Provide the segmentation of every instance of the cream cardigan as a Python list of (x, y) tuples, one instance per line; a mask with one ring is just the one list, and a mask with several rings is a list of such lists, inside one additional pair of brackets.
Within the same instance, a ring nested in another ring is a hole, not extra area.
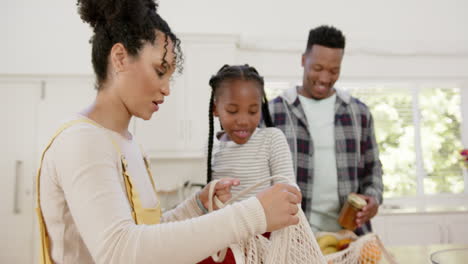
[(263, 209), (259, 201), (255, 197), (203, 216), (196, 203), (195, 197), (191, 197), (173, 210), (163, 214), (162, 223), (157, 225), (134, 225), (121, 174), (120, 160), (109, 137), (113, 137), (120, 147), (128, 162), (128, 169), (144, 207), (154, 207), (158, 202), (149, 180), (138, 144), (133, 140), (129, 140), (112, 131), (84, 123), (80, 123), (64, 131), (55, 141), (45, 156), (40, 180), (41, 204), (45, 221), (50, 238), (52, 249), (51, 255), (55, 263), (136, 263), (140, 264), (149, 263), (195, 263), (229, 245), (266, 231), (266, 221)]

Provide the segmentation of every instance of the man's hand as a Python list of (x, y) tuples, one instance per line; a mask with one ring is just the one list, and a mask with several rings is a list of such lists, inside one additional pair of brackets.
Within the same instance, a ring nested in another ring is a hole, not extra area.
[(360, 210), (357, 214), (356, 219), (356, 223), (358, 228), (375, 216), (377, 214), (379, 205), (374, 197), (365, 195), (357, 194), (361, 197), (366, 200), (367, 204), (367, 205)]

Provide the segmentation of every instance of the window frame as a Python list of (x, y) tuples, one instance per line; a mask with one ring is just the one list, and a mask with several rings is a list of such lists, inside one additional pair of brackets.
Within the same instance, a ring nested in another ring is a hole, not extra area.
[[(416, 194), (389, 198), (384, 199), (384, 204), (421, 206), (429, 205), (433, 206), (442, 205), (465, 206), (468, 199), (468, 169), (462, 169), (464, 184), (464, 192), (457, 194), (440, 193), (438, 194), (428, 194), (424, 192), (424, 179), (426, 175), (422, 153), (421, 134), (420, 124), (421, 120), (419, 110), (419, 94), (421, 90), (430, 87), (438, 86), (445, 87), (455, 87), (460, 89), (461, 131), (461, 142), (464, 148), (468, 148), (468, 122), (463, 122), (468, 119), (468, 80), (460, 79), (451, 79), (445, 78), (441, 79), (433, 78), (434, 79), (426, 78), (421, 79), (417, 78), (368, 78), (362, 77), (358, 78), (341, 78), (334, 86), (338, 88), (351, 84), (353, 85), (360, 84), (369, 85), (382, 84), (392, 84), (403, 85), (409, 87), (413, 100), (413, 121), (415, 129), (415, 134), (414, 138), (415, 142), (416, 174)], [(276, 76), (265, 76), (265, 88), (267, 88), (267, 84), (273, 82), (278, 82), (289, 83), (288, 88), (302, 83), (301, 76), (294, 77)], [(270, 100), (274, 98), (267, 98)]]

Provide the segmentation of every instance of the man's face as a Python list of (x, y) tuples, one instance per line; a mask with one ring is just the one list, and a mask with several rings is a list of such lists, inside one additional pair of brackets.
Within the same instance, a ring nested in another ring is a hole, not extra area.
[(339, 77), (344, 50), (337, 48), (330, 48), (319, 45), (313, 45), (310, 50), (303, 54), (302, 59), (302, 65), (304, 69), (303, 78), (303, 86), (299, 93), (304, 96), (309, 98), (318, 99), (318, 100), (327, 98), (334, 94), (333, 86)]

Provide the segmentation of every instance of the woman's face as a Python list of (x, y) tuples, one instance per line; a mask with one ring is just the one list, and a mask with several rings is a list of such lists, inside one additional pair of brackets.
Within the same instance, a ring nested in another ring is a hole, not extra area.
[(261, 118), (261, 91), (258, 83), (254, 81), (237, 80), (224, 82), (216, 89), (219, 89), (215, 101), (213, 112), (214, 116), (218, 116), (223, 128), (231, 140), (238, 144), (245, 144), (252, 135), (259, 123)]
[[(164, 97), (170, 95), (170, 79), (175, 69), (175, 55), (173, 51), (173, 42), (168, 38), (168, 42), (166, 47), (166, 38), (164, 34), (158, 31), (156, 34), (156, 39), (153, 44), (148, 42), (143, 45), (137, 56), (128, 56), (123, 71), (117, 73), (116, 79), (118, 80), (118, 93), (123, 103), (130, 115), (149, 120), (154, 112), (158, 111), (160, 106), (164, 101)], [(167, 67), (163, 67), (163, 61), (164, 53), (166, 62)]]

